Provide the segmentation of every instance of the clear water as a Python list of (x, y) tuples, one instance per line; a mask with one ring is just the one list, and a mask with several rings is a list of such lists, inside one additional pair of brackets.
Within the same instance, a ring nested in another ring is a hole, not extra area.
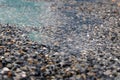
[[(45, 24), (47, 24), (46, 20), (51, 19), (49, 18), (51, 14), (49, 11), (49, 7), (50, 3), (43, 1), (39, 1), (29, 0), (31, 1), (25, 0), (0, 0), (0, 23), (4, 24), (8, 24), (7, 23), (21, 27), (21, 26), (24, 27), (24, 26), (27, 27), (40, 27), (44, 25)], [(31, 39), (35, 41), (40, 41), (41, 39), (40, 35), (42, 34), (35, 31), (31, 31), (28, 35), (30, 38)]]
[[(96, 14), (92, 16), (87, 16), (85, 17), (83, 12), (79, 13), (81, 14), (80, 17), (76, 17), (76, 15), (75, 10), (66, 10), (60, 11), (60, 13), (56, 11), (57, 12), (52, 12), (50, 7), (51, 3), (49, 2), (42, 1), (26, 0), (0, 0), (0, 23), (5, 24), (7, 23), (25, 27), (29, 32), (29, 34), (28, 35), (31, 40), (41, 43), (50, 44), (54, 43), (55, 41), (58, 42), (59, 40), (61, 45), (62, 43), (62, 50), (66, 51), (65, 52), (69, 51), (72, 53), (77, 53), (81, 50), (83, 49), (87, 49), (91, 48), (94, 43), (86, 44), (86, 42), (85, 42), (89, 35), (89, 31), (84, 31), (82, 32), (82, 28), (85, 25), (89, 26), (90, 25), (94, 25), (101, 24), (102, 22), (102, 20), (97, 17), (96, 18)], [(32, 29), (31, 31), (32, 27), (37, 27), (38, 30), (41, 30), (42, 27), (46, 27), (47, 25), (46, 31), (43, 31), (44, 33), (33, 30)], [(60, 2), (56, 4), (60, 7), (65, 6), (72, 6), (69, 4), (65, 4), (61, 2), (60, 4)], [(95, 0), (75, 0), (79, 2), (80, 1), (97, 1)], [(83, 21), (83, 16), (86, 19), (84, 20)], [(71, 44), (70, 42), (71, 40)], [(83, 29), (84, 30), (84, 27)], [(93, 47), (94, 49), (94, 46)]]
[(18, 0), (0, 0), (0, 22), (3, 23), (7, 23), (19, 25), (32, 26), (39, 26), (41, 25), (40, 18), (41, 14), (45, 14), (44, 13), (46, 9), (45, 8), (46, 2), (41, 1), (39, 2), (32, 1)]
[[(64, 24), (65, 22), (65, 25), (66, 25), (67, 20), (68, 22), (68, 26), (65, 26), (64, 27), (64, 28), (66, 27), (66, 31), (71, 25), (70, 29), (72, 29), (72, 26), (77, 26), (85, 24), (90, 24), (92, 25), (96, 23), (99, 24), (101, 24), (101, 20), (100, 20), (95, 17), (90, 17), (86, 18), (86, 21), (83, 21), (82, 19), (82, 15), (80, 18), (76, 18), (74, 12), (76, 11), (72, 10), (74, 11), (68, 11), (66, 10), (62, 12), (65, 16), (66, 15), (64, 18), (63, 14), (61, 18), (61, 12), (60, 15), (56, 12), (52, 12), (50, 7), (51, 3), (49, 2), (44, 1), (40, 0), (39, 1), (37, 0), (38, 1), (30, 0), (0, 0), (0, 23), (5, 24), (7, 23), (16, 25), (21, 26), (29, 27), (26, 29), (33, 29), (31, 28), (30, 27), (35, 27), (36, 27), (40, 30), (42, 26), (49, 26), (49, 24), (51, 28), (51, 25), (56, 25), (59, 21), (60, 19), (60, 23)], [(51, 38), (48, 37), (50, 32), (49, 31), (47, 35), (40, 34), (42, 33), (40, 32), (34, 31), (30, 31), (30, 33), (28, 35), (30, 38), (31, 39), (38, 42), (46, 41), (46, 40)], [(66, 16), (70, 18), (71, 17), (73, 17), (74, 18), (69, 20), (66, 17)], [(61, 5), (63, 4), (59, 2), (58, 6), (63, 6)], [(78, 1), (84, 1), (82, 0), (76, 0), (76, 1), (80, 2)], [(94, 0), (89, 0), (91, 1), (96, 1)], [(75, 22), (79, 21), (79, 23), (77, 23)], [(55, 29), (51, 29), (54, 30), (55, 32)], [(64, 6), (66, 6), (66, 5), (62, 5)], [(84, 0), (87, 1), (88, 1), (88, 0)]]

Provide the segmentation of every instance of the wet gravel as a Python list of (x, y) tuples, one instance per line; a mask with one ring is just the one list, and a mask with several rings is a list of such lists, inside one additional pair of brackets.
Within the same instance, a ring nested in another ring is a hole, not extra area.
[[(48, 35), (49, 40), (46, 40), (42, 42), (44, 43), (40, 43), (30, 40), (28, 35), (26, 35), (30, 32), (25, 30), (27, 29), (22, 29), (14, 26), (6, 25), (0, 25), (0, 80), (120, 80), (120, 8), (118, 4), (118, 3), (110, 1), (111, 0), (102, 1), (96, 0), (96, 2), (81, 1), (77, 0), (75, 1), (71, 0), (67, 0), (63, 2), (65, 3), (56, 3), (60, 1), (58, 1), (50, 7), (53, 9), (53, 12), (57, 12), (56, 16), (61, 16), (60, 21), (58, 20), (59, 25), (52, 26), (52, 25), (48, 27), (49, 26), (44, 27), (43, 32), (40, 34)], [(65, 21), (61, 21), (63, 18)]]

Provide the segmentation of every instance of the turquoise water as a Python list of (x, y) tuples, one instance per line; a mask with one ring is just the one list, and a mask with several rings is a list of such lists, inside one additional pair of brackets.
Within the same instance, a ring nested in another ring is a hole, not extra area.
[(38, 2), (33, 1), (17, 0), (0, 0), (0, 22), (3, 23), (7, 23), (19, 25), (36, 26), (40, 26), (41, 24), (40, 19), (40, 15), (44, 13), (46, 9), (45, 9), (44, 5), (45, 7), (45, 2), (42, 1)]
[[(47, 14), (49, 14), (48, 10), (49, 10), (48, 6), (49, 8), (49, 3), (44, 1), (39, 1), (29, 0), (31, 1), (25, 0), (0, 0), (0, 23), (5, 24), (9, 23), (9, 24), (18, 26), (19, 27), (38, 27), (38, 28), (44, 25), (44, 23), (47, 24), (45, 21), (46, 17), (49, 19), (49, 15)], [(28, 35), (30, 38), (31, 39), (34, 41), (39, 41), (40, 43), (41, 39), (41, 35), (40, 37), (41, 33), (39, 32), (33, 31), (29, 31), (31, 32)]]

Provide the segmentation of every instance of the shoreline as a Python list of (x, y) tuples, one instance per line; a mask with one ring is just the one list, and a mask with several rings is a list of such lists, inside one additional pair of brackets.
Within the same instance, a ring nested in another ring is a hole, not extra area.
[[(120, 7), (116, 4), (118, 3), (103, 1), (105, 2), (92, 3), (86, 2), (82, 2), (76, 3), (71, 1), (69, 2), (65, 2), (62, 6), (56, 3), (56, 4), (52, 6), (54, 10), (52, 11), (60, 11), (60, 20), (65, 19), (66, 22), (62, 21), (60, 25), (49, 26), (45, 26), (42, 33), (40, 38), (44, 38), (46, 39), (43, 39), (44, 42), (39, 43), (31, 40), (28, 35), (32, 28), (26, 28), (16, 27), (13, 25), (6, 24), (8, 25), (2, 24), (0, 26), (0, 80), (119, 80), (120, 78)], [(35, 27), (33, 31), (37, 30), (40, 31), (36, 28)], [(81, 21), (85, 22), (81, 24), (80, 20)], [(98, 24), (100, 20), (100, 23), (102, 20), (102, 23)], [(48, 36), (47, 39), (44, 35)], [(90, 16), (94, 16), (94, 18), (92, 17)]]

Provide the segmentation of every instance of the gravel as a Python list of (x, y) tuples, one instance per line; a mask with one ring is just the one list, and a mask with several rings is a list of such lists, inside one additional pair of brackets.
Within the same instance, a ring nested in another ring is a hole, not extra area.
[[(31, 40), (30, 39), (28, 35), (30, 33), (26, 29), (13, 26), (9, 25), (10, 24), (5, 25), (1, 24), (0, 27), (0, 80), (120, 80), (120, 25), (120, 8), (118, 4), (118, 3), (109, 0), (103, 1), (96, 0), (95, 2), (87, 1), (88, 0), (83, 1), (75, 0), (77, 1), (70, 0), (66, 0), (63, 4), (61, 0), (60, 6), (57, 0), (55, 4), (53, 4), (55, 8), (54, 8), (53, 12), (57, 12), (58, 14), (57, 15), (61, 14), (61, 16), (60, 20), (61, 24), (56, 26), (56, 25), (51, 27), (53, 28), (44, 27), (43, 31), (40, 35), (48, 35), (49, 40), (46, 40), (41, 43), (36, 42)], [(62, 19), (67, 20), (63, 23), (62, 24)]]

